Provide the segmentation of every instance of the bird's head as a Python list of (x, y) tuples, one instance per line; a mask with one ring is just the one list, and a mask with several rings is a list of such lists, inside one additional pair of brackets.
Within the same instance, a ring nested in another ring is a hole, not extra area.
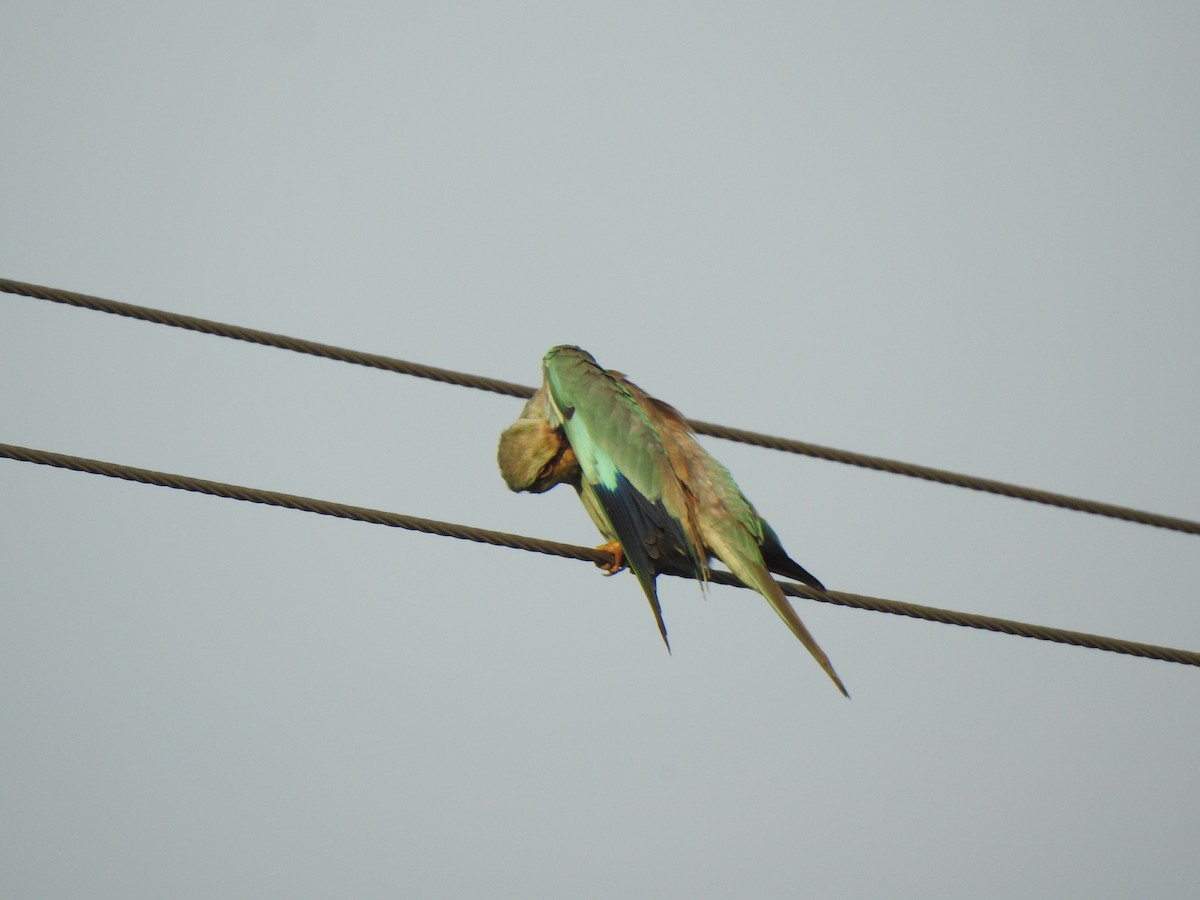
[(561, 483), (579, 484), (580, 469), (575, 455), (561, 430), (554, 428), (544, 419), (521, 418), (501, 434), (497, 457), (501, 474), (511, 491), (541, 493)]

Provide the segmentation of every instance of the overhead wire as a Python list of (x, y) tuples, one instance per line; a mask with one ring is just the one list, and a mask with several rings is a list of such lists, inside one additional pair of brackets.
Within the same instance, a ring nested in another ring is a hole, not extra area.
[[(316, 356), (525, 399), (535, 393), (533, 387), (269, 332), (50, 287), (0, 278), (0, 291)], [(1177, 517), (897, 460), (690, 419), (689, 423), (698, 434), (900, 475), (1189, 534), (1200, 535), (1200, 521)]]
[[(609, 562), (611, 557), (603, 551), (548, 540), (272, 491), (242, 486), (25, 447), (0, 443), (0, 457), (135, 482), (347, 519), (520, 550), (592, 562)], [(1200, 666), (1200, 653), (999, 618), (838, 591), (820, 591), (783, 581), (780, 587), (789, 595), (852, 608), (885, 613), (1185, 665)], [(730, 573), (713, 571), (711, 581), (737, 587), (746, 588)]]

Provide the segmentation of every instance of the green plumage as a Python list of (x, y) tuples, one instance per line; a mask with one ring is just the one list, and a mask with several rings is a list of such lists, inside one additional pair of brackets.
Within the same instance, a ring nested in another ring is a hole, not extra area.
[[(645, 591), (665, 642), (667, 638), (655, 587), (657, 573), (682, 570), (706, 581), (708, 558), (716, 555), (740, 581), (760, 592), (841, 690), (847, 692), (828, 659), (771, 576), (772, 571), (823, 591), (821, 583), (786, 554), (775, 534), (740, 491), (729, 472), (699, 445), (679, 411), (645, 393), (621, 374), (601, 368), (587, 352), (569, 345), (552, 348), (543, 359), (544, 383), (519, 420), (502, 435), (499, 458), (502, 473), (513, 490), (545, 490), (548, 481), (573, 483), (603, 535), (620, 543), (627, 562)], [(561, 459), (567, 447), (574, 458), (567, 464), (540, 463), (541, 459)], [(533, 428), (540, 428), (536, 440), (528, 438)], [(539, 420), (545, 424), (532, 427), (526, 419)]]

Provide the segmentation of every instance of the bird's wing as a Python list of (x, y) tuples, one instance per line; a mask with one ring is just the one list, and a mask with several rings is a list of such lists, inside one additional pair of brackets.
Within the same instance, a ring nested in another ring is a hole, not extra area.
[(666, 632), (654, 585), (655, 574), (668, 568), (678, 568), (683, 556), (702, 566), (703, 550), (689, 538), (682, 513), (687, 508), (683, 485), (669, 460), (651, 417), (620, 378), (600, 367), (590, 355), (578, 348), (562, 346), (552, 349), (544, 359), (544, 372), (549, 395), (551, 422), (562, 427), (579, 462), (585, 486), (580, 492), (590, 512), (597, 506), (610, 526), (608, 530), (621, 545), (631, 570), (641, 583), (666, 642)]
[(760, 518), (763, 536), (761, 547), (764, 562), (768, 570), (774, 574), (795, 580), (821, 591), (825, 590), (824, 584), (788, 555), (770, 524)]

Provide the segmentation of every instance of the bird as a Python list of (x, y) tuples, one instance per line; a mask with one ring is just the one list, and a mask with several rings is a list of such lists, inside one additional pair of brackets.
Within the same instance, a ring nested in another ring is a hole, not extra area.
[(661, 573), (688, 574), (707, 584), (710, 558), (717, 557), (741, 582), (761, 594), (845, 696), (850, 696), (826, 655), (796, 613), (771, 573), (791, 578), (823, 593), (825, 585), (787, 554), (776, 533), (741, 492), (729, 471), (700, 445), (683, 415), (674, 407), (648, 394), (622, 373), (601, 367), (590, 353), (570, 344), (552, 347), (542, 359), (543, 382), (524, 407), (518, 419), (502, 432), (496, 457), (502, 477), (512, 491), (541, 493), (563, 483), (572, 485), (607, 543), (598, 548), (610, 555), (612, 561), (598, 564), (610, 574), (629, 567), (645, 592), (667, 650), (671, 649), (656, 589), (656, 576)]

